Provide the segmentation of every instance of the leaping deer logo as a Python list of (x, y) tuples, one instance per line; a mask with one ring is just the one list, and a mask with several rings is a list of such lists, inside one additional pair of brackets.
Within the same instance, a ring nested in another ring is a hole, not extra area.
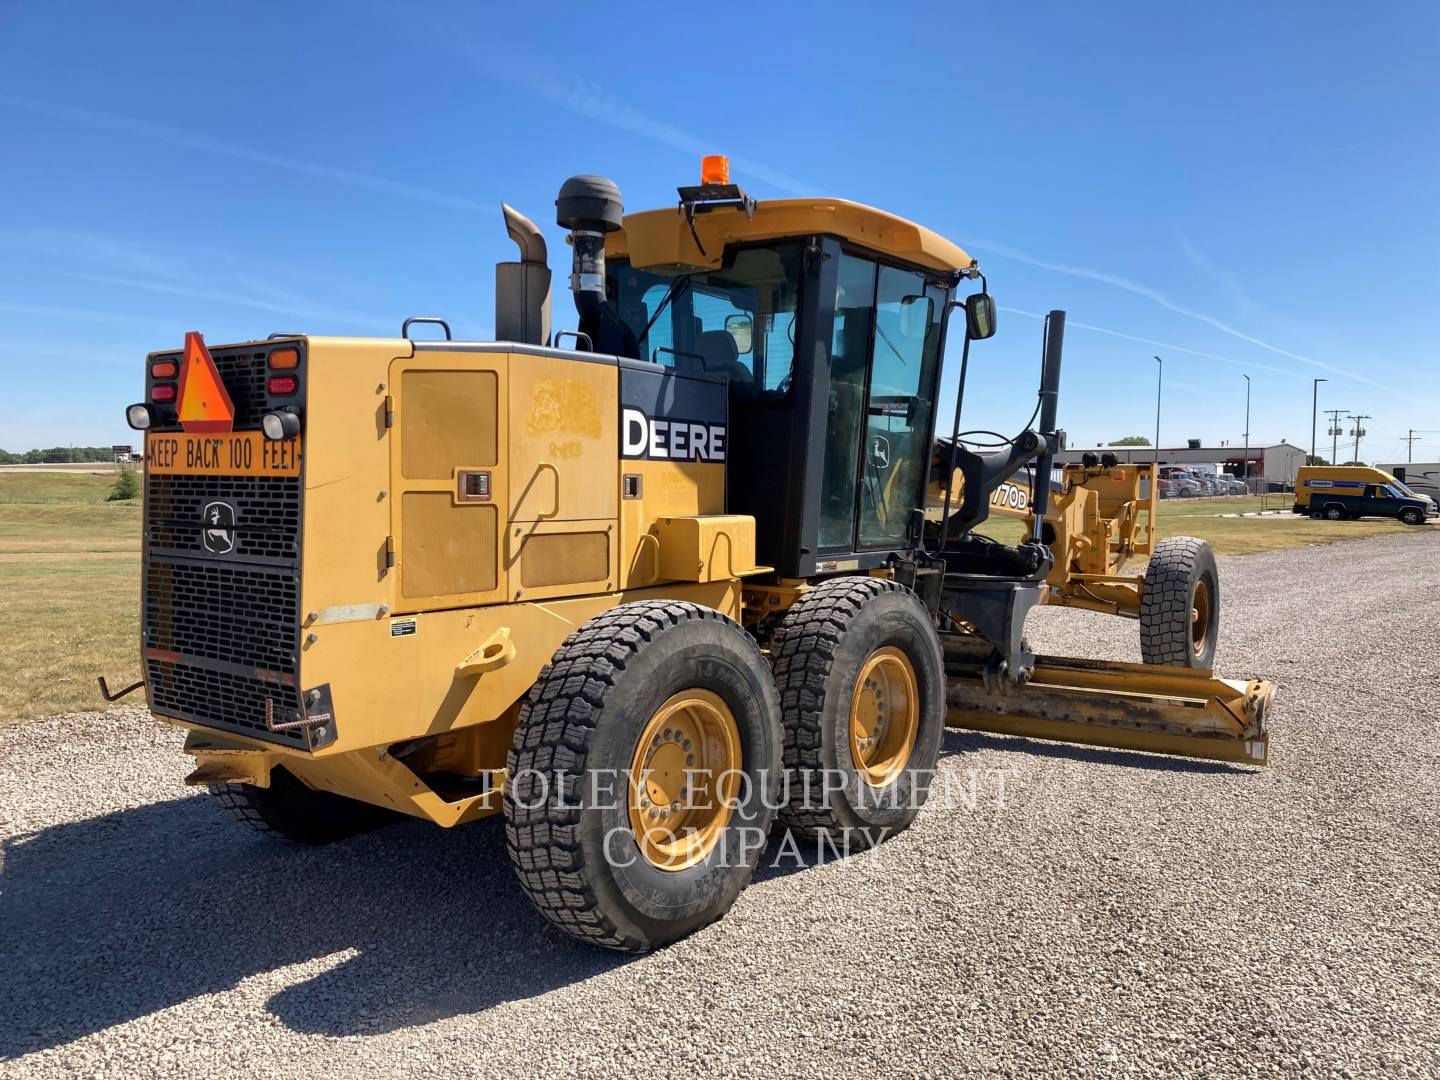
[(217, 501), (206, 504), (202, 512), (202, 544), (206, 551), (212, 554), (227, 554), (233, 551), (235, 544), (235, 509), (226, 502)]

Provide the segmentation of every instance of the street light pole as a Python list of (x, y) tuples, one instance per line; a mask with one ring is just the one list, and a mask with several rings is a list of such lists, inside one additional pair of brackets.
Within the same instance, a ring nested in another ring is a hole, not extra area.
[(1318, 399), (1318, 383), (1322, 381), (1328, 381), (1328, 379), (1322, 378), (1317, 378), (1313, 380), (1312, 393), (1312, 444), (1310, 453), (1312, 458), (1316, 458), (1316, 426)]
[(1157, 399), (1154, 456), (1155, 463), (1158, 467), (1158, 458), (1160, 438), (1161, 394), (1163, 379), (1163, 359), (1157, 355), (1153, 356), (1159, 365), (1157, 377)]
[(1249, 451), (1250, 432), (1249, 427), (1251, 378), (1247, 375), (1243, 375), (1246, 382), (1245, 442), (1245, 446), (1243, 462), (1243, 475), (1247, 495), (1249, 492), (1249, 468), (1250, 464)]

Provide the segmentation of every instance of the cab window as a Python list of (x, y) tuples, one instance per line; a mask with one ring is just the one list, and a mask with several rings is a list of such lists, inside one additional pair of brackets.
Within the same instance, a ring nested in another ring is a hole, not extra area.
[(607, 295), (639, 342), (640, 358), (680, 369), (728, 375), (732, 391), (743, 397), (777, 401), (788, 396), (792, 379), (796, 317), (802, 256), (799, 242), (729, 249), (719, 270), (683, 275), (663, 275), (633, 268), (623, 260), (613, 260), (607, 267)]

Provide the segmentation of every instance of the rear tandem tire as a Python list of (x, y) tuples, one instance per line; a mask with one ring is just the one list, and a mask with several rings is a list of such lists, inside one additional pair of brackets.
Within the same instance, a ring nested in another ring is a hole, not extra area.
[(714, 609), (682, 601), (645, 601), (618, 606), (588, 621), (568, 638), (540, 674), (523, 705), (510, 754), (504, 800), (508, 854), (521, 886), (547, 920), (576, 939), (622, 951), (643, 952), (668, 944), (722, 917), (748, 882), (765, 846), (780, 787), (779, 702), (768, 666), (756, 643), (738, 624)]
[(1207, 669), (1212, 667), (1218, 638), (1219, 612), (1218, 572), (1212, 550), (1207, 542), (1191, 537), (1172, 537), (1163, 540), (1156, 546), (1145, 575), (1141, 604), (1140, 621), (1142, 660), (1148, 664)]
[(941, 647), (926, 607), (914, 593), (895, 582), (879, 578), (848, 576), (827, 581), (807, 591), (789, 610), (770, 640), (771, 659), (780, 695), (784, 725), (787, 802), (780, 810), (781, 821), (803, 835), (826, 835), (839, 850), (862, 850), (909, 826), (926, 800), (937, 762), (945, 715), (945, 678)]
[(284, 768), (277, 766), (270, 771), (270, 787), (262, 788), (247, 784), (207, 784), (207, 792), (240, 822), (273, 838), (309, 846), (319, 846), (367, 832), (402, 819), (404, 815), (343, 796), (310, 788)]

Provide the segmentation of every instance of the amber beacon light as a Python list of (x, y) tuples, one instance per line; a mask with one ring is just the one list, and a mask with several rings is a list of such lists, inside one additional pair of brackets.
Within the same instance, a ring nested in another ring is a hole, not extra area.
[(726, 184), (730, 183), (728, 157), (721, 155), (707, 155), (702, 157), (701, 170), (701, 185), (716, 184)]

